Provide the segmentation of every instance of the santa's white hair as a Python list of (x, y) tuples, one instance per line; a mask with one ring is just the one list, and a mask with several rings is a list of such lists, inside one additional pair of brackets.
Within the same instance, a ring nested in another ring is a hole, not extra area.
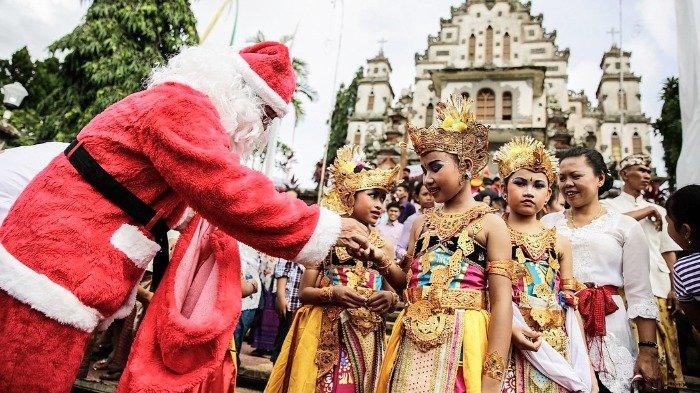
[(148, 88), (167, 82), (176, 82), (185, 84), (205, 94), (212, 102), (219, 114), (220, 120), (231, 140), (231, 150), (246, 158), (256, 147), (265, 145), (267, 136), (261, 120), (264, 113), (263, 108), (263, 102), (245, 82), (241, 74), (235, 67), (234, 56), (239, 56), (231, 47), (225, 46), (204, 45), (200, 46), (185, 47), (180, 53), (174, 56), (163, 66), (153, 69), (147, 81)]

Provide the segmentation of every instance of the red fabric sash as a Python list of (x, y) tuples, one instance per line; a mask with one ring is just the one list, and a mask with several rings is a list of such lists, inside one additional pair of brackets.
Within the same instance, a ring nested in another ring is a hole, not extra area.
[(605, 317), (618, 309), (617, 305), (612, 298), (612, 295), (618, 294), (619, 288), (612, 285), (606, 285), (602, 286), (590, 286), (578, 292), (577, 295), (579, 302), (578, 308), (584, 323), (584, 331), (589, 338), (596, 336), (606, 336), (606, 324)]

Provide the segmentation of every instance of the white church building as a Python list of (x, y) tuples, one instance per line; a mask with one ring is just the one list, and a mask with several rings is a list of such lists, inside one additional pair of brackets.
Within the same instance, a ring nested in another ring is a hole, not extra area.
[(418, 127), (433, 123), (436, 103), (455, 93), (474, 99), (477, 119), (490, 126), (490, 147), (493, 151), (516, 135), (530, 135), (544, 142), (554, 150), (560, 150), (576, 144), (587, 145), (600, 151), (610, 164), (629, 154), (644, 152), (650, 155), (650, 119), (642, 112), (639, 86), (641, 78), (630, 69), (630, 54), (614, 45), (602, 55), (600, 66), (603, 72), (596, 92), (597, 106), (591, 104), (583, 91), (575, 92), (567, 89), (569, 49), (560, 49), (556, 44), (557, 31), (547, 32), (542, 26), (543, 15), (531, 15), (530, 4), (514, 0), (468, 0), (460, 6), (451, 8), (449, 18), (441, 19), (439, 33), (428, 36), (426, 50), (415, 54), (415, 83), (397, 96), (390, 82), (391, 64), (382, 51), (367, 61), (359, 87), (354, 112), (349, 121), (347, 141), (360, 144), (380, 167), (415, 162), (416, 156), (402, 148), (401, 141), (406, 141), (405, 124), (409, 121)]

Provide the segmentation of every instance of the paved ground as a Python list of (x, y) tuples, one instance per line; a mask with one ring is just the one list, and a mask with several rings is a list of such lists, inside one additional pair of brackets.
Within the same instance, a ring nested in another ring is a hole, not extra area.
[[(272, 364), (269, 357), (259, 357), (250, 355), (253, 349), (248, 345), (244, 343), (241, 355), (241, 365), (238, 376), (238, 386), (235, 392), (245, 393), (262, 392), (272, 370)], [(86, 379), (76, 381), (73, 391), (78, 392), (113, 393), (116, 386), (116, 382), (109, 382), (100, 380), (103, 371), (96, 371), (91, 369)]]

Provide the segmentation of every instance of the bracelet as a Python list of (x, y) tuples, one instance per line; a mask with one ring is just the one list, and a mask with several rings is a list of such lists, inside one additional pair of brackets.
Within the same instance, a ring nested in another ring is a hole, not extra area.
[(649, 347), (653, 348), (658, 349), (658, 345), (656, 342), (650, 341), (639, 341), (638, 344), (639, 347)]
[(327, 303), (329, 304), (333, 302), (333, 291), (332, 286), (328, 286), (321, 289), (321, 298), (322, 302)]
[(505, 260), (489, 261), (487, 270), (489, 274), (500, 275), (506, 277), (511, 280), (513, 279), (514, 275), (514, 265), (512, 260), (507, 259)]
[(505, 361), (503, 357), (498, 351), (494, 351), (485, 355), (483, 366), (483, 375), (495, 380), (500, 381), (502, 380), (504, 375), (506, 366)]
[(376, 265), (376, 269), (382, 276), (386, 276), (391, 268), (392, 264), (395, 264), (392, 258), (388, 256), (385, 256), (381, 261), (381, 265)]
[(398, 294), (392, 291), (391, 294), (392, 294), (392, 298), (391, 307), (395, 307), (398, 303), (400, 299)]
[(575, 291), (577, 290), (577, 284), (576, 279), (572, 277), (573, 278), (561, 278), (560, 281), (560, 286), (562, 290), (566, 290)]

